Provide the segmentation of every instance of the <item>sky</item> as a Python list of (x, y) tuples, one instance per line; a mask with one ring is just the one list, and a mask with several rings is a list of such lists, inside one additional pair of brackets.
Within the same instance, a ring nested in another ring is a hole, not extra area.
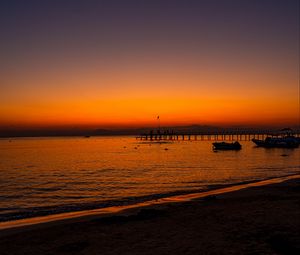
[(0, 129), (14, 129), (64, 127), (109, 128), (155, 126), (160, 115), (161, 126), (193, 124), (227, 126), (271, 126), (282, 127), (299, 125), (299, 0), (293, 0), (110, 0), (104, 1), (81, 0), (60, 0), (28, 1), (2, 0), (0, 4)]

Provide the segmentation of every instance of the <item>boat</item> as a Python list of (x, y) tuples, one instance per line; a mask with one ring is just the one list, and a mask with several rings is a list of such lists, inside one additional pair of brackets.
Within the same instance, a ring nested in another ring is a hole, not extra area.
[(273, 138), (275, 137), (268, 137), (264, 139), (266, 140), (252, 139), (252, 140), (258, 147), (273, 148), (295, 148), (299, 147), (300, 143), (300, 142), (299, 138), (292, 136), (287, 136), (285, 137), (279, 137)]
[(232, 143), (222, 142), (214, 142), (213, 145), (213, 149), (216, 150), (240, 150), (242, 146), (241, 145), (238, 141)]

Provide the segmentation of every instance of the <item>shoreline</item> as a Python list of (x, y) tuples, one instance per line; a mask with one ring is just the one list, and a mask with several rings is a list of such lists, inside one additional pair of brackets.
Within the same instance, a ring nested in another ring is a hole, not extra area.
[(148, 202), (150, 203), (162, 199), (166, 199), (186, 195), (202, 193), (225, 188), (232, 187), (264, 181), (266, 181), (278, 178), (283, 178), (292, 176), (300, 174), (300, 173), (292, 173), (279, 176), (274, 176), (258, 179), (248, 180), (225, 184), (209, 184), (203, 187), (205, 188), (175, 190), (163, 193), (157, 193), (140, 196), (128, 197), (118, 199), (114, 200), (109, 200), (96, 202), (70, 206), (66, 208), (61, 209), (60, 207), (50, 207), (45, 210), (46, 207), (39, 207), (40, 211), (29, 212), (17, 214), (18, 213), (4, 214), (0, 215), (0, 232), (1, 230), (1, 224), (7, 222), (18, 222), (22, 220), (28, 220), (32, 219), (49, 217), (57, 215), (64, 215), (77, 213), (81, 213), (114, 207), (120, 207), (133, 206), (141, 204)]
[(128, 205), (120, 205), (95, 209), (77, 211), (55, 214), (51, 214), (44, 216), (40, 216), (0, 222), (0, 236), (21, 231), (26, 231), (27, 228), (43, 227), (47, 227), (47, 225), (59, 225), (74, 222), (88, 220), (101, 217), (103, 218), (115, 215), (120, 215), (128, 213), (126, 212), (132, 213), (132, 211), (137, 211), (141, 209), (156, 206), (161, 206), (174, 203), (182, 203), (200, 199), (208, 199), (213, 198), (217, 195), (233, 192), (253, 187), (257, 187), (285, 182), (286, 181), (300, 178), (300, 174), (293, 174), (279, 177), (275, 177), (257, 181), (248, 181), (235, 184), (224, 185), (225, 187), (198, 192), (194, 192), (183, 194), (164, 197)]
[(171, 254), (175, 255), (192, 254), (299, 254), (300, 248), (300, 178), (295, 178), (280, 182), (278, 178), (276, 183), (260, 186), (258, 185), (238, 190), (211, 196), (193, 199), (177, 203), (166, 203), (126, 210), (121, 213), (107, 215), (106, 217), (100, 217), (96, 215), (28, 226), (17, 229), (9, 229), (0, 231), (0, 249), (3, 255), (33, 254), (37, 255), (52, 254), (64, 255), (71, 254), (119, 254), (130, 255), (134, 254), (159, 255)]

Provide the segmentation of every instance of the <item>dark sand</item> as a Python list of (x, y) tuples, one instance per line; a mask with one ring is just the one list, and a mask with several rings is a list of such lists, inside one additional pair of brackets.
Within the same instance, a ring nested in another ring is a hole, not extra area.
[(150, 208), (137, 209), (121, 214), (104, 218), (93, 217), (73, 220), (72, 222), (50, 223), (32, 227), (26, 227), (16, 233), (5, 230), (0, 231), (0, 254), (28, 254), (32, 255), (39, 254), (84, 254), (300, 254), (300, 179), (296, 179), (277, 184), (251, 188), (201, 199), (195, 201), (163, 205), (157, 205)]

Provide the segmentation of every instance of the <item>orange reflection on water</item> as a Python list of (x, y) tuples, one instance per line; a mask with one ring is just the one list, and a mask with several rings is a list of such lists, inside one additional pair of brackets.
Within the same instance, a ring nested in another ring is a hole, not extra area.
[(64, 213), (53, 215), (32, 218), (12, 221), (8, 222), (0, 222), (0, 230), (23, 227), (27, 226), (56, 221), (71, 220), (69, 219), (84, 217), (105, 217), (109, 216), (113, 214), (124, 212), (129, 209), (137, 209), (143, 207), (168, 203), (181, 202), (190, 201), (196, 199), (232, 192), (251, 187), (255, 187), (260, 186), (278, 183), (288, 180), (300, 178), (300, 175), (293, 175), (291, 176), (277, 178), (261, 181), (233, 186), (228, 187), (199, 193), (193, 193), (185, 195), (172, 196), (167, 198), (157, 199), (131, 205), (121, 206), (114, 206), (106, 208), (91, 210), (74, 212)]
[[(81, 206), (107, 205), (113, 201), (132, 201), (152, 198), (153, 194), (167, 196), (176, 192), (202, 190), (211, 185), (226, 184), (259, 179), (295, 173), (300, 165), (299, 151), (285, 149), (269, 150), (255, 148), (251, 142), (242, 142), (243, 149), (239, 152), (234, 151), (213, 153), (211, 142), (201, 141), (188, 142), (188, 141), (163, 144), (155, 143), (144, 143), (136, 140), (132, 137), (92, 137), (88, 139), (79, 137), (77, 138), (38, 138), (26, 139), (0, 140), (0, 169), (2, 174), (1, 179), (5, 181), (1, 190), (0, 208), (5, 208), (12, 213), (17, 208), (34, 211), (41, 207), (49, 206), (58, 209), (65, 205), (69, 205), (81, 208)], [(282, 157), (283, 153), (289, 157)], [(71, 206), (68, 210), (75, 210)]]

